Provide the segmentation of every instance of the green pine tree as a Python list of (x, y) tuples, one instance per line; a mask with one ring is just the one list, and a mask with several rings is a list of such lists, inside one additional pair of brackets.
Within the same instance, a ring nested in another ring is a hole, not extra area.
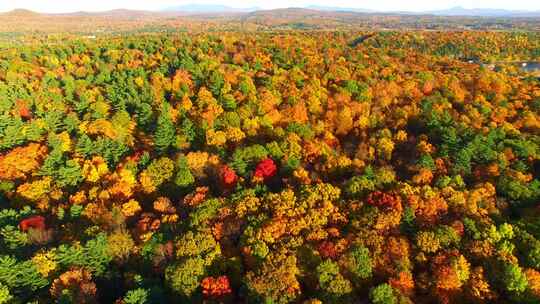
[(176, 135), (176, 129), (173, 122), (169, 112), (170, 107), (168, 104), (164, 104), (162, 111), (158, 118), (157, 122), (157, 126), (154, 135), (154, 142), (156, 150), (160, 153), (166, 153), (171, 146), (175, 143)]

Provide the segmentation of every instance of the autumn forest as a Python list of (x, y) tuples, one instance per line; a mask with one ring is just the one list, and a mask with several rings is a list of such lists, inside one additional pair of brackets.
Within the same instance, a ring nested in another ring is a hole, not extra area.
[[(12, 16), (0, 16), (11, 21), (0, 26), (0, 303), (106, 303), (129, 304), (174, 303), (372, 303), (376, 304), (441, 303), (540, 303), (540, 75), (516, 62), (540, 62), (540, 36), (537, 20), (515, 22), (510, 30), (492, 30), (493, 24), (469, 31), (454, 27), (462, 21), (435, 20), (441, 26), (449, 24), (450, 30), (411, 29), (407, 18), (383, 21), (402, 29), (382, 30), (364, 27), (379, 19), (358, 19), (357, 29), (343, 28), (343, 15), (321, 28), (297, 28), (306, 24), (259, 15), (241, 25), (231, 17), (187, 22), (189, 28), (174, 24), (137, 24), (107, 23), (102, 34), (90, 35), (77, 28), (60, 34), (34, 31), (41, 19), (20, 12), (28, 22), (18, 28)], [(419, 27), (436, 22), (425, 18)]]

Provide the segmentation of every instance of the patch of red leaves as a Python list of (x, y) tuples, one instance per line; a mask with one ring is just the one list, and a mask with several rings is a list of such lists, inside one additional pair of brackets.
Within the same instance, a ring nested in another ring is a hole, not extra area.
[(367, 203), (370, 205), (385, 209), (396, 210), (401, 210), (402, 206), (400, 197), (396, 194), (392, 193), (387, 193), (380, 191), (377, 191), (370, 193), (367, 199)]
[(205, 200), (207, 194), (210, 188), (206, 187), (197, 187), (194, 192), (189, 194), (184, 197), (183, 202), (184, 205), (192, 207), (196, 206)]
[(235, 187), (238, 180), (238, 177), (235, 171), (229, 167), (225, 165), (221, 167), (220, 172), (221, 181), (224, 187), (228, 189), (233, 188)]
[(19, 100), (16, 102), (16, 106), (18, 109), (18, 113), (21, 118), (27, 120), (32, 118), (32, 114), (30, 109), (25, 101), (21, 100)]
[(227, 276), (220, 276), (216, 278), (212, 277), (207, 277), (203, 279), (201, 283), (203, 294), (205, 297), (218, 298), (225, 295), (230, 294), (232, 291), (230, 285), (229, 280)]
[(19, 223), (19, 226), (22, 231), (28, 231), (29, 229), (44, 230), (46, 229), (45, 218), (42, 216), (37, 215), (39, 216), (33, 216), (23, 220)]
[(322, 257), (327, 258), (336, 259), (339, 255), (340, 253), (336, 246), (333, 242), (327, 241), (323, 241), (318, 247), (319, 252)]
[(254, 174), (256, 178), (261, 178), (265, 180), (274, 176), (277, 172), (277, 167), (274, 162), (271, 158), (266, 158), (257, 164), (255, 171), (255, 174)]

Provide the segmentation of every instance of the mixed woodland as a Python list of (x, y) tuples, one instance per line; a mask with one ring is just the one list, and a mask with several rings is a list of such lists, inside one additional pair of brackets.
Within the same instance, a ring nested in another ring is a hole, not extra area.
[(382, 32), (296, 31), (242, 32), (238, 31), (186, 32), (98, 36), (90, 39), (72, 36), (24, 39), (2, 42), (0, 50), (0, 303), (370, 303), (379, 304), (432, 303), (540, 303), (540, 79), (511, 65), (489, 69), (483, 62), (539, 61), (540, 57), (539, 32), (386, 31)]

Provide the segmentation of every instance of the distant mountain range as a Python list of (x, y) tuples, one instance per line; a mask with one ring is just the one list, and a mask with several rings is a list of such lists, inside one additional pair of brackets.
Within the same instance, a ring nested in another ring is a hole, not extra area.
[(261, 10), (261, 9), (257, 7), (245, 8), (237, 8), (223, 5), (191, 4), (184, 5), (176, 6), (165, 8), (164, 11), (169, 12), (174, 12), (197, 13), (244, 13), (256, 11)]
[[(313, 12), (332, 13), (372, 14), (411, 15), (459, 16), (474, 17), (540, 17), (540, 11), (525, 11), (483, 8), (469, 9), (461, 7), (457, 7), (441, 10), (423, 11), (419, 12), (399, 11), (380, 11), (358, 8), (312, 5), (300, 8), (285, 8), (270, 10), (264, 10), (257, 7), (239, 8), (223, 5), (195, 4), (189, 4), (169, 7), (159, 11), (142, 11), (123, 9), (118, 9), (102, 12), (77, 12), (61, 14), (43, 14), (46, 15), (69, 15), (73, 16), (92, 15), (96, 15), (110, 17), (128, 16), (133, 17), (137, 17), (164, 14), (185, 15), (200, 14), (230, 14), (265, 13), (286, 12), (297, 14), (302, 12), (313, 14)], [(1, 15), (22, 16), (28, 17), (40, 14), (35, 12), (24, 9), (17, 9)]]
[(367, 13), (377, 13), (377, 11), (373, 10), (357, 8), (339, 7), (329, 6), (325, 6), (311, 5), (304, 8), (321, 11), (338, 12), (348, 12)]
[(435, 15), (444, 16), (468, 16), (491, 17), (540, 17), (540, 11), (529, 11), (507, 10), (501, 9), (479, 8), (467, 9), (459, 6), (448, 9), (442, 10), (428, 11), (424, 13)]
[[(540, 17), (540, 11), (525, 11), (483, 8), (477, 8), (469, 9), (461, 7), (455, 7), (443, 10), (423, 11), (418, 12), (398, 11), (379, 11), (367, 9), (346, 7), (328, 6), (311, 5), (302, 8), (313, 10), (329, 12), (349, 12), (371, 14), (393, 14), (414, 15), (418, 14), (425, 15), (450, 16), (506, 17)], [(259, 11), (262, 10), (258, 7), (244, 8), (236, 8), (228, 6), (220, 5), (190, 4), (167, 8), (163, 11), (174, 12), (197, 13), (245, 13)]]

